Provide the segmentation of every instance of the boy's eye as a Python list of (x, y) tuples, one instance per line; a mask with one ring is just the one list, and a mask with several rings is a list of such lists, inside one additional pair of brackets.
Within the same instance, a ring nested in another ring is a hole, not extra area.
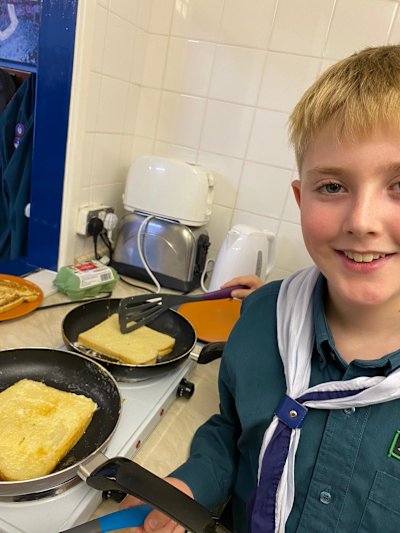
[(394, 183), (391, 187), (392, 191), (393, 190), (397, 193), (399, 193), (400, 191), (400, 182), (398, 182)]
[(329, 194), (333, 194), (338, 193), (342, 191), (342, 186), (339, 184), (335, 182), (333, 182), (322, 185), (320, 188), (321, 191)]

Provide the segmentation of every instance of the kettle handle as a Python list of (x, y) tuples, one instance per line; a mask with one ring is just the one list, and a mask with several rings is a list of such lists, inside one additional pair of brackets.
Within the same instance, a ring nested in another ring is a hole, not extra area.
[(265, 280), (270, 273), (275, 263), (276, 249), (276, 241), (275, 234), (266, 230), (263, 231), (269, 242), (268, 251), (267, 263), (264, 276)]

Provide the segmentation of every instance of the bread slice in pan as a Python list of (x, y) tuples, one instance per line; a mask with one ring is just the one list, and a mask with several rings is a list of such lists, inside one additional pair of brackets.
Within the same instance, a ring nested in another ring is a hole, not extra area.
[(115, 313), (101, 323), (82, 333), (78, 337), (78, 343), (97, 352), (116, 358), (122, 362), (137, 365), (154, 364), (159, 356), (164, 356), (171, 352), (175, 343), (175, 338), (145, 326), (131, 332), (124, 334), (120, 332), (119, 322), (117, 313)]
[(18, 481), (32, 479), (47, 475), (52, 472), (60, 461), (77, 442), (82, 436), (88, 426), (97, 407), (94, 401), (85, 396), (62, 391), (39, 382), (24, 378), (0, 393), (0, 479), (4, 481)]

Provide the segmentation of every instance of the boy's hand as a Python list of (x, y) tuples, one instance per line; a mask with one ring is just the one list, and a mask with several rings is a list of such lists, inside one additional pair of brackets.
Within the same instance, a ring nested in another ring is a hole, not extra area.
[[(146, 518), (143, 527), (125, 529), (126, 532), (139, 533), (184, 533), (185, 529), (160, 511), (155, 509)], [(165, 478), (165, 481), (169, 483), (192, 498), (193, 498), (192, 492), (186, 484), (180, 480), (175, 478)], [(128, 495), (121, 503), (119, 507), (122, 509), (142, 504), (144, 503), (137, 498)]]
[(237, 289), (231, 292), (231, 296), (233, 297), (242, 299), (246, 297), (252, 292), (263, 285), (264, 283), (262, 279), (256, 275), (247, 275), (245, 276), (238, 276), (229, 281), (224, 283), (220, 288), (223, 288), (235, 285), (244, 285), (248, 287), (248, 289)]

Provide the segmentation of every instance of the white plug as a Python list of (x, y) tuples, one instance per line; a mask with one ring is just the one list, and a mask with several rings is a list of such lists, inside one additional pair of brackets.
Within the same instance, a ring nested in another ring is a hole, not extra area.
[(103, 223), (104, 227), (107, 231), (107, 235), (110, 241), (111, 243), (112, 241), (112, 232), (115, 228), (116, 227), (118, 222), (118, 218), (116, 214), (114, 213), (106, 213)]

